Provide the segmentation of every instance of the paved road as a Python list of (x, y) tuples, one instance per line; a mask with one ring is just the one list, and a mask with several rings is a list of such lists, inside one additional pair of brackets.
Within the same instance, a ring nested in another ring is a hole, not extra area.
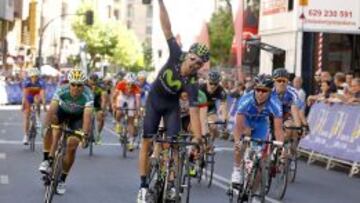
[[(107, 122), (107, 127), (104, 133), (104, 145), (95, 147), (95, 156), (89, 158), (87, 150), (79, 150), (76, 161), (67, 181), (67, 193), (63, 196), (56, 196), (56, 202), (72, 203), (79, 202), (96, 203), (100, 202), (109, 203), (131, 203), (135, 202), (139, 179), (137, 175), (137, 152), (130, 153), (129, 158), (125, 160), (120, 156), (121, 151), (113, 131), (111, 122)], [(44, 189), (37, 169), (42, 157), (40, 137), (35, 154), (31, 152), (21, 144), (22, 134), (22, 127), (21, 114), (15, 110), (0, 110), (0, 203), (37, 203), (42, 201)], [(327, 171), (321, 166), (309, 166), (300, 161), (297, 183), (291, 184), (283, 202), (290, 203), (329, 203), (350, 202), (356, 203), (360, 202), (360, 183), (359, 178), (348, 178), (344, 172)], [(191, 196), (192, 203), (215, 203), (228, 202), (225, 191), (232, 167), (232, 161), (231, 143), (225, 142), (219, 142), (216, 160), (216, 175), (213, 187), (209, 189), (204, 185), (194, 184)], [(279, 202), (270, 197), (267, 198), (268, 202)]]

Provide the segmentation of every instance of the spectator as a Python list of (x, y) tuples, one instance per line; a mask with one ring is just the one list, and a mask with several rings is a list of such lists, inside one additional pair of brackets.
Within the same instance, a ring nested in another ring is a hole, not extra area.
[(346, 75), (346, 82), (349, 87), (351, 86), (351, 82), (353, 78), (353, 72), (347, 72)]
[(347, 103), (354, 104), (360, 104), (360, 78), (353, 78), (351, 82), (351, 86), (349, 88), (350, 96), (347, 100)]
[(330, 88), (331, 82), (326, 80), (325, 80), (321, 82), (321, 91), (320, 93), (316, 95), (312, 95), (308, 97), (307, 102), (308, 106), (311, 106), (314, 102), (319, 101), (324, 101), (330, 97), (330, 92), (331, 94)]
[(321, 92), (321, 73), (320, 68), (319, 70), (315, 72), (314, 78), (316, 83), (315, 88), (315, 94), (317, 94)]
[(336, 86), (337, 91), (336, 93), (341, 96), (342, 96), (347, 93), (348, 89), (348, 86), (346, 82), (346, 76), (345, 74), (341, 72), (337, 72), (334, 77), (334, 82)]
[(293, 86), (295, 89), (301, 101), (305, 103), (306, 95), (305, 91), (302, 89), (302, 85), (303, 81), (302, 81), (301, 77), (295, 77), (293, 81)]
[(239, 98), (244, 94), (245, 87), (243, 83), (241, 82), (235, 82), (235, 86), (230, 92), (230, 97), (238, 99)]
[(332, 80), (332, 78), (329, 72), (328, 71), (325, 71), (321, 72), (320, 78), (321, 82), (328, 81), (330, 82), (330, 92), (332, 93), (336, 93), (337, 89), (336, 90), (336, 86)]
[(251, 78), (250, 80), (246, 80), (245, 87), (245, 93), (247, 93), (251, 91), (251, 89), (252, 91), (255, 85), (255, 83)]

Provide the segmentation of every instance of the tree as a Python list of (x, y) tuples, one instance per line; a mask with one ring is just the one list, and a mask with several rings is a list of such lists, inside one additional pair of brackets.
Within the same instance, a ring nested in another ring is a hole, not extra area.
[(230, 57), (230, 52), (234, 35), (234, 27), (231, 8), (231, 4), (226, 0), (227, 6), (225, 7), (221, 7), (213, 14), (209, 24), (210, 45), (211, 49), (211, 64), (218, 66), (228, 65)]
[(150, 43), (146, 42), (142, 44), (143, 49), (144, 63), (144, 69), (150, 71), (154, 70), (153, 63), (152, 47)]
[[(131, 70), (135, 67), (143, 67), (143, 58), (141, 46), (134, 33), (129, 30), (124, 26), (115, 21), (99, 22), (97, 12), (94, 12), (94, 24), (91, 26), (85, 24), (83, 16), (79, 16), (75, 18), (72, 25), (74, 32), (78, 38), (86, 43), (87, 47), (87, 51), (91, 57), (90, 67), (94, 68), (96, 62), (105, 59), (117, 65), (124, 67), (129, 70)], [(84, 13), (88, 10), (95, 10), (91, 4), (83, 3), (76, 13)]]

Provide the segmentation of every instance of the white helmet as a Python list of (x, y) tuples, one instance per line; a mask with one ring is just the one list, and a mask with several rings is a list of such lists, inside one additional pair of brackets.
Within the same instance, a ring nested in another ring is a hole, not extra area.
[(68, 77), (69, 83), (73, 83), (84, 84), (87, 78), (86, 77), (85, 73), (80, 69), (73, 69), (69, 71)]
[(147, 75), (146, 71), (140, 71), (139, 73), (138, 71), (137, 77), (140, 78), (145, 78), (146, 80)]
[(124, 78), (125, 81), (129, 84), (135, 84), (137, 79), (135, 74), (131, 72), (130, 72), (126, 74)]
[(34, 67), (33, 68), (29, 68), (27, 72), (28, 72), (28, 75), (29, 77), (38, 76), (40, 75), (40, 72), (38, 68)]

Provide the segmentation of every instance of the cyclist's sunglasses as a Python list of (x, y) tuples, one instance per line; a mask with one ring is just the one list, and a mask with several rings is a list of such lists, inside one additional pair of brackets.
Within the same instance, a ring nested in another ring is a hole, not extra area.
[(69, 84), (73, 87), (76, 87), (80, 88), (84, 86), (83, 84), (73, 83)]
[(276, 79), (275, 81), (279, 83), (287, 83), (289, 81), (286, 79)]
[(194, 57), (190, 57), (191, 62), (192, 61), (196, 61), (196, 63), (194, 64), (201, 66), (203, 65), (203, 61), (201, 60), (196, 60), (198, 59)]
[(270, 89), (262, 88), (255, 88), (255, 91), (258, 92), (262, 93), (266, 93), (270, 92)]
[(217, 83), (209, 83), (210, 86), (217, 86), (219, 84)]

